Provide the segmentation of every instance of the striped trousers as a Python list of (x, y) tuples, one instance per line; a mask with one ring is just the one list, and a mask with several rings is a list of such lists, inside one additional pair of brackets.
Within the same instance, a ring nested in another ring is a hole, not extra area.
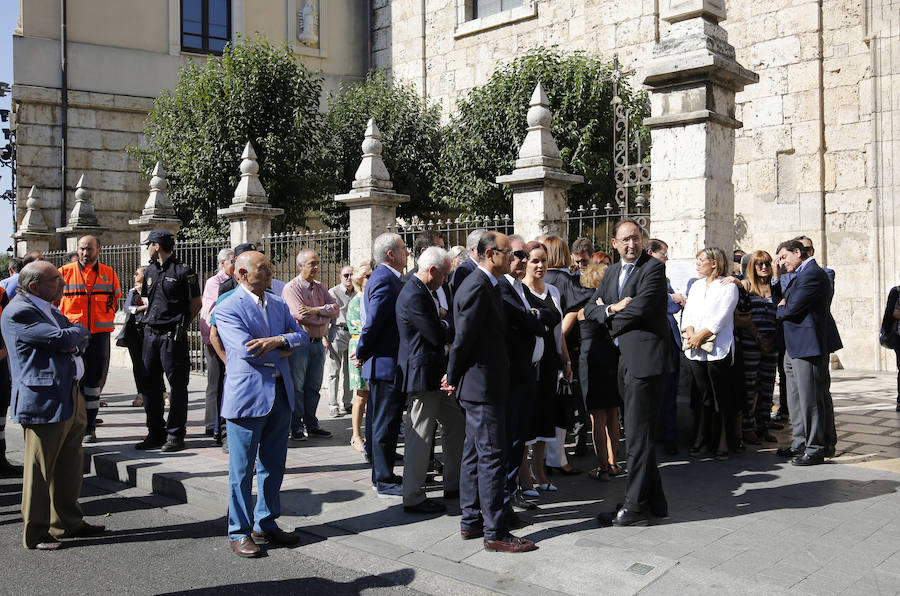
[(745, 398), (742, 410), (742, 430), (763, 432), (767, 428), (766, 424), (769, 419), (773, 400), (774, 385), (778, 356), (777, 352), (762, 354), (758, 340), (745, 335), (742, 340), (744, 363), (744, 378)]

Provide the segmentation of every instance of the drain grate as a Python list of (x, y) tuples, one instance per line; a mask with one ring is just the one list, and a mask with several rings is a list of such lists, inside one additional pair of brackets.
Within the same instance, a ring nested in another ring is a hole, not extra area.
[(634, 563), (625, 570), (638, 575), (646, 575), (656, 567), (649, 565), (641, 563)]

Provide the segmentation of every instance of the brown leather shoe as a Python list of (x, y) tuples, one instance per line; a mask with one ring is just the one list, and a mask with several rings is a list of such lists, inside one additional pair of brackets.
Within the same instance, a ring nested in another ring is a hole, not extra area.
[(483, 537), (484, 533), (483, 531), (483, 527), (475, 527), (470, 529), (461, 529), (460, 532), (461, 537), (463, 540), (467, 540), (479, 538)]
[(252, 531), (251, 536), (252, 540), (257, 544), (266, 544), (270, 543), (283, 546), (292, 546), (298, 544), (300, 540), (298, 536), (293, 532), (289, 533), (280, 528), (276, 528), (265, 532)]
[(82, 537), (95, 536), (103, 533), (107, 528), (103, 525), (96, 525), (83, 522), (83, 524), (76, 530), (66, 535), (66, 537)]
[(495, 540), (484, 539), (483, 544), (485, 550), (491, 552), (509, 552), (511, 553), (526, 552), (538, 549), (533, 541), (511, 535)]
[(234, 553), (240, 557), (249, 558), (254, 558), (260, 556), (261, 550), (256, 544), (250, 536), (244, 536), (237, 540), (231, 540), (231, 546)]

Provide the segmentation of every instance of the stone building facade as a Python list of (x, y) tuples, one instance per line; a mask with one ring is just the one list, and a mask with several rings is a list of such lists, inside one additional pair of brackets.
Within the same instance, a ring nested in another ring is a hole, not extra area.
[[(896, 0), (712, 0), (725, 6), (727, 17), (722, 23), (740, 63), (760, 76), (758, 82), (737, 95), (737, 118), (744, 126), (737, 130), (733, 172), (736, 246), (773, 251), (779, 241), (803, 233), (815, 241), (817, 260), (837, 270), (834, 311), (846, 347), (838, 354), (842, 365), (853, 368), (892, 367), (893, 356), (878, 347), (877, 330), (888, 289), (898, 282), (898, 179), (894, 175), (894, 156), (900, 157), (900, 86), (892, 84), (900, 74), (900, 3)], [(470, 0), (383, 0), (373, 5), (373, 62), (391, 70), (394, 77), (414, 83), (430, 100), (439, 102), (446, 118), (470, 89), (485, 82), (498, 66), (535, 47), (556, 45), (565, 50), (582, 50), (610, 60), (615, 53), (639, 84), (656, 42), (669, 26), (657, 16), (659, 4), (683, 0), (523, 0), (505, 3)], [(477, 8), (490, 4), (491, 13), (479, 19)]]
[(325, 93), (337, 88), (341, 81), (363, 79), (369, 67), (367, 4), (358, 0), (296, 0), (248, 2), (241, 0), (157, 0), (150, 2), (122, 2), (118, 0), (69, 0), (66, 17), (68, 77), (66, 204), (61, 205), (61, 138), (60, 3), (53, 0), (19, 0), (19, 23), (13, 38), (14, 83), (12, 93), (16, 123), (18, 182), (17, 222), (25, 215), (25, 198), (33, 184), (38, 187), (43, 217), (51, 230), (63, 225), (74, 203), (75, 184), (83, 173), (103, 232), (101, 240), (108, 244), (133, 242), (136, 234), (127, 221), (139, 214), (147, 198), (149, 178), (141, 174), (138, 163), (127, 155), (125, 147), (141, 145), (144, 120), (160, 90), (175, 88), (180, 68), (190, 60), (203, 61), (209, 55), (189, 47), (182, 39), (183, 5), (225, 8), (227, 20), (223, 25), (228, 39), (258, 33), (274, 41), (288, 42), (301, 63), (323, 73)]

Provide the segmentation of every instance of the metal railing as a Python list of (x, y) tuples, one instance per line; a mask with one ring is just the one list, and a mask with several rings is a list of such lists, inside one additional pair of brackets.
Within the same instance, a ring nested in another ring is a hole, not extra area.
[(321, 230), (283, 233), (264, 236), (261, 241), (262, 247), (275, 268), (274, 277), (286, 283), (299, 274), (296, 264), (296, 257), (301, 250), (308, 249), (315, 251), (319, 257), (320, 263), (318, 280), (329, 288), (338, 284), (340, 280), (340, 269), (349, 264), (349, 229), (340, 228), (331, 230)]
[[(570, 244), (577, 238), (582, 237), (588, 238), (593, 243), (595, 251), (600, 250), (606, 252), (616, 259), (615, 252), (612, 246), (612, 230), (616, 222), (626, 215), (621, 209), (613, 207), (612, 202), (607, 202), (603, 207), (593, 204), (586, 206), (582, 205), (572, 209), (566, 208), (567, 222), (567, 239)], [(632, 201), (626, 217), (636, 220), (649, 234), (650, 219), (649, 206), (643, 195), (637, 195)]]
[(446, 248), (458, 245), (465, 246), (468, 234), (475, 230), (480, 228), (509, 234), (513, 234), (513, 221), (509, 215), (495, 215), (491, 216), (471, 215), (461, 215), (454, 217), (431, 219), (426, 220), (415, 216), (409, 220), (398, 218), (394, 224), (387, 227), (387, 231), (399, 234), (403, 239), (407, 247), (413, 247), (416, 235), (425, 230), (433, 230), (438, 232), (444, 237), (444, 244)]

